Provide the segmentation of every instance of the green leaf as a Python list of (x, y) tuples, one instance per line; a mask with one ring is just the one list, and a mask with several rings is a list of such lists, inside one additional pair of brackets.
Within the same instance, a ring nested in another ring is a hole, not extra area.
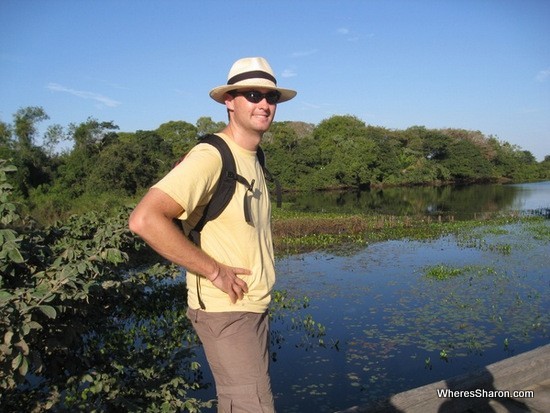
[(54, 307), (46, 305), (42, 305), (38, 307), (46, 316), (52, 319), (56, 318), (57, 313)]
[(0, 243), (3, 243), (7, 241), (12, 241), (16, 239), (17, 233), (14, 231), (10, 229), (0, 229)]
[(1, 170), (4, 172), (12, 172), (17, 171), (17, 167), (15, 165), (11, 165), (9, 164), (5, 166), (2, 166)]
[(123, 255), (120, 250), (113, 248), (108, 248), (101, 254), (103, 258), (110, 262), (115, 264), (120, 263), (124, 261)]
[(19, 368), (19, 374), (23, 376), (24, 376), (27, 374), (29, 366), (27, 357), (23, 357), (22, 360), (21, 364)]
[(81, 382), (84, 383), (88, 383), (86, 382), (93, 383), (93, 378), (90, 374), (86, 374), (82, 377)]
[(4, 343), (6, 344), (10, 344), (14, 333), (13, 331), (7, 331), (4, 336)]
[(49, 284), (46, 280), (43, 280), (39, 282), (39, 283), (36, 287), (33, 292), (33, 296), (38, 298), (42, 298), (50, 293), (51, 287)]
[(14, 370), (18, 369), (21, 364), (23, 357), (23, 356), (20, 352), (12, 361), (12, 369)]
[(20, 349), (23, 355), (28, 355), (29, 353), (29, 347), (27, 343), (26, 343), (24, 339), (23, 339), (14, 345)]
[(77, 266), (78, 273), (80, 274), (84, 274), (86, 272), (87, 266), (85, 262), (80, 262)]
[(5, 302), (11, 299), (13, 296), (12, 294), (5, 290), (0, 290), (0, 302)]
[(27, 324), (28, 325), (30, 329), (35, 329), (39, 330), (43, 328), (42, 325), (35, 321), (32, 321)]
[(13, 241), (7, 241), (6, 243), (5, 241), (3, 248), (3, 252), (7, 252), (7, 256), (14, 262), (19, 264), (24, 262), (24, 259), (19, 250), (17, 247), (17, 244)]

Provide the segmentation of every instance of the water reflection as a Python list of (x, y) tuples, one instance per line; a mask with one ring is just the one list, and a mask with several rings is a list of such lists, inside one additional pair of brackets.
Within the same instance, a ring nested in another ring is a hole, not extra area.
[(546, 181), (544, 182), (511, 185), (509, 185), (517, 190), (516, 195), (511, 208), (517, 210), (534, 210), (549, 207), (550, 191), (550, 181)]
[(303, 194), (285, 195), (285, 200), (293, 203), (293, 208), (304, 211), (320, 212), (318, 211), (346, 213), (369, 213), (408, 216), (428, 215), (433, 216), (451, 216), (457, 219), (472, 219), (480, 214), (504, 211), (524, 211), (550, 207), (550, 182), (507, 185), (494, 184), (461, 186), (388, 188), (363, 191), (344, 191), (319, 192)]

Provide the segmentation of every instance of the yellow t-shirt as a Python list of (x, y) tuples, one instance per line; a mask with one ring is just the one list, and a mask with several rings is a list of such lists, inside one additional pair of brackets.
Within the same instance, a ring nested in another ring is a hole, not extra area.
[[(236, 144), (224, 134), (217, 134), (227, 142), (235, 159), (237, 173), (247, 179), (250, 184), (254, 179), (253, 192), (247, 194), (252, 220), (251, 224), (247, 223), (244, 216), (244, 196), (248, 189), (243, 185), (237, 182), (234, 196), (220, 216), (206, 224), (201, 232), (201, 248), (216, 260), (227, 265), (251, 270), (252, 274), (239, 276), (248, 283), (249, 290), (243, 299), (232, 305), (228, 295), (216, 287), (204, 277), (199, 277), (200, 285), (200, 296), (208, 312), (245, 311), (261, 313), (267, 309), (271, 298), (271, 291), (275, 282), (274, 258), (271, 227), (271, 205), (263, 171), (254, 151), (248, 151)], [(222, 167), (221, 156), (218, 150), (211, 145), (204, 143), (195, 146), (187, 155), (184, 160), (157, 183), (153, 187), (161, 190), (181, 205), (184, 211), (179, 218), (183, 223), (186, 234), (199, 220), (216, 187)], [(196, 284), (197, 280), (196, 275), (187, 271), (188, 304), (191, 309), (200, 308)]]

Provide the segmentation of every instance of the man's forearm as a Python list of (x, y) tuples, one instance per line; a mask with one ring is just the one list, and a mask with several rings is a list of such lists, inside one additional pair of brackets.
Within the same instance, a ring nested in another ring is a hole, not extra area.
[(194, 273), (200, 274), (211, 280), (215, 279), (219, 271), (219, 265), (215, 260), (199, 248), (188, 239), (177, 225), (170, 218), (153, 214), (144, 214), (144, 216), (137, 218), (138, 224), (134, 219), (130, 229), (138, 235), (159, 254), (170, 261)]

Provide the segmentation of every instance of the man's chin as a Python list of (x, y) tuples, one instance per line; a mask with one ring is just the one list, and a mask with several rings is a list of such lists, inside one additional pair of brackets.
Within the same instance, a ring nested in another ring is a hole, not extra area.
[(258, 122), (256, 123), (255, 127), (258, 132), (264, 133), (268, 130), (271, 125), (271, 121), (267, 120), (268, 121)]

